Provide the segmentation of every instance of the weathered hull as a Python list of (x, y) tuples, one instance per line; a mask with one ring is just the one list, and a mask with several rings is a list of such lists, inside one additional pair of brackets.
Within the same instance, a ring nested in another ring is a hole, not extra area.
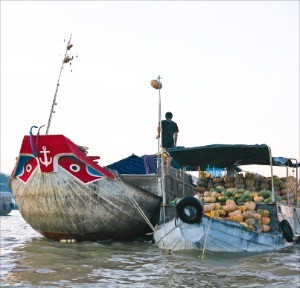
[[(10, 187), (13, 192), (21, 214), (26, 221), (37, 231), (46, 237), (54, 240), (67, 239), (75, 239), (79, 241), (89, 240), (93, 241), (107, 239), (126, 240), (130, 240), (143, 235), (151, 230), (149, 226), (132, 201), (133, 198), (153, 225), (157, 222), (159, 215), (159, 210), (161, 198), (149, 192), (142, 189), (126, 183), (119, 179), (112, 180), (105, 177), (91, 183), (85, 184), (79, 181), (66, 171), (60, 167), (57, 173), (41, 173), (37, 168), (33, 173), (26, 183), (15, 177), (10, 180)], [(155, 183), (150, 178), (150, 183)]]
[[(158, 230), (154, 234), (154, 239), (156, 244), (159, 248), (173, 251), (178, 250), (184, 250), (197, 249), (215, 252), (259, 252), (279, 250), (294, 244), (300, 235), (299, 220), (297, 223), (292, 219), (300, 219), (300, 208), (294, 208), (288, 209), (283, 206), (280, 213), (287, 217), (292, 224), (296, 238), (294, 242), (287, 242), (282, 231), (278, 229), (273, 232), (267, 233), (258, 232), (245, 229), (238, 223), (226, 220), (217, 220), (207, 216), (203, 216), (200, 223), (191, 224), (183, 223), (180, 219), (174, 218), (169, 222), (160, 226)], [(279, 226), (279, 221), (273, 224)]]

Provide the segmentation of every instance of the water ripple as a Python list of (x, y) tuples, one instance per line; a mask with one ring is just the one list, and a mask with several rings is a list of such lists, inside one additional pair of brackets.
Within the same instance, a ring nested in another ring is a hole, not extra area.
[(66, 244), (46, 240), (30, 228), (17, 211), (13, 211), (12, 216), (1, 218), (1, 287), (76, 287), (144, 287), (154, 288), (167, 287), (209, 287), (251, 287), (255, 288), (264, 287), (276, 288), (280, 287), (299, 288), (300, 249), (299, 245), (281, 252), (254, 254), (206, 253), (202, 260), (200, 251), (186, 252), (178, 252), (173, 255), (165, 254), (151, 243), (129, 242), (115, 242), (105, 241), (97, 243), (85, 242), (73, 244)]

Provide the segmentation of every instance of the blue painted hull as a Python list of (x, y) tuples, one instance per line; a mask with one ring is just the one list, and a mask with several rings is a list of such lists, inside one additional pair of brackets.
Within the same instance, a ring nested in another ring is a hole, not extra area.
[[(281, 207), (281, 212), (282, 216), (278, 217), (274, 224), (273, 231), (266, 233), (245, 229), (241, 224), (227, 220), (220, 220), (205, 216), (203, 216), (200, 223), (190, 224), (184, 223), (179, 219), (175, 218), (168, 222), (160, 226), (154, 234), (154, 239), (156, 244), (159, 248), (173, 251), (178, 250), (188, 250), (193, 249), (210, 251), (215, 252), (258, 252), (279, 250), (295, 244), (300, 238), (300, 208), (285, 207)], [(288, 242), (285, 238), (283, 233), (278, 227), (283, 216), (288, 217), (294, 231), (295, 237), (295, 242)]]

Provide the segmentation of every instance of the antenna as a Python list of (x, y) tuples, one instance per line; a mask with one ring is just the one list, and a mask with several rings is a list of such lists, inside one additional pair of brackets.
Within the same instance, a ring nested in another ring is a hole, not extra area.
[(48, 134), (52, 118), (52, 114), (55, 113), (54, 109), (55, 105), (57, 105), (56, 101), (59, 85), (61, 75), (64, 65), (65, 64), (73, 60), (73, 56), (71, 57), (67, 55), (68, 51), (73, 47), (73, 44), (69, 43), (71, 42), (72, 35), (71, 33), (70, 38), (67, 44), (66, 49), (59, 74), (58, 81), (57, 80), (56, 90), (54, 96), (52, 105), (48, 122), (46, 131), (46, 135)]

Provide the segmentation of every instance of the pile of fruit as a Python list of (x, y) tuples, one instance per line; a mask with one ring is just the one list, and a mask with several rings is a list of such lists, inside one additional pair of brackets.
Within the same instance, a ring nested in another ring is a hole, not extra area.
[(259, 209), (255, 210), (256, 206), (255, 202), (251, 201), (246, 202), (242, 205), (237, 205), (234, 200), (228, 199), (224, 205), (220, 203), (216, 203), (204, 204), (204, 214), (207, 216), (212, 217), (216, 219), (222, 220), (224, 219), (239, 223), (245, 228), (249, 229), (253, 231), (266, 232), (270, 232), (270, 225), (269, 227), (270, 219), (269, 210)]
[(224, 219), (240, 223), (244, 228), (261, 232), (270, 232), (270, 216), (268, 210), (256, 209), (256, 203), (268, 203), (277, 202), (286, 203), (289, 198), (289, 204), (293, 204), (296, 197), (296, 179), (292, 176), (280, 178), (274, 175), (273, 180), (274, 185), (275, 199), (272, 199), (271, 186), (272, 188), (271, 177), (264, 177), (260, 175), (252, 173), (238, 173), (234, 176), (227, 176), (212, 178), (201, 176), (198, 181), (195, 190), (200, 193), (199, 200), (204, 203), (204, 211), (205, 215), (221, 220)]
[[(252, 201), (256, 203), (269, 203), (274, 202), (272, 199), (270, 190), (262, 190), (258, 192), (256, 191), (251, 191), (243, 189), (231, 188), (227, 188), (227, 189), (222, 186), (218, 186), (215, 188), (213, 188), (209, 191), (200, 192), (200, 201), (207, 203), (224, 203), (228, 200), (232, 200), (238, 203), (243, 203), (248, 201)], [(194, 190), (199, 191), (197, 186)], [(275, 197), (278, 201), (279, 197)]]
[[(205, 177), (200, 177), (197, 183), (196, 191), (203, 193), (209, 191), (219, 192), (223, 197), (212, 202), (224, 202), (229, 199), (231, 199), (240, 202), (252, 201), (257, 202), (263, 202), (267, 203), (272, 202), (271, 193), (272, 181), (271, 177), (264, 177), (258, 174), (250, 173), (246, 172), (245, 175), (238, 173), (234, 176), (226, 175), (222, 177), (209, 178)], [(290, 204), (294, 204), (296, 197), (296, 178), (292, 177), (293, 176), (279, 178), (277, 175), (273, 177), (275, 200), (276, 202), (287, 203), (288, 199)], [(256, 198), (258, 197), (264, 197), (262, 198)], [(299, 192), (298, 198), (300, 196)]]

